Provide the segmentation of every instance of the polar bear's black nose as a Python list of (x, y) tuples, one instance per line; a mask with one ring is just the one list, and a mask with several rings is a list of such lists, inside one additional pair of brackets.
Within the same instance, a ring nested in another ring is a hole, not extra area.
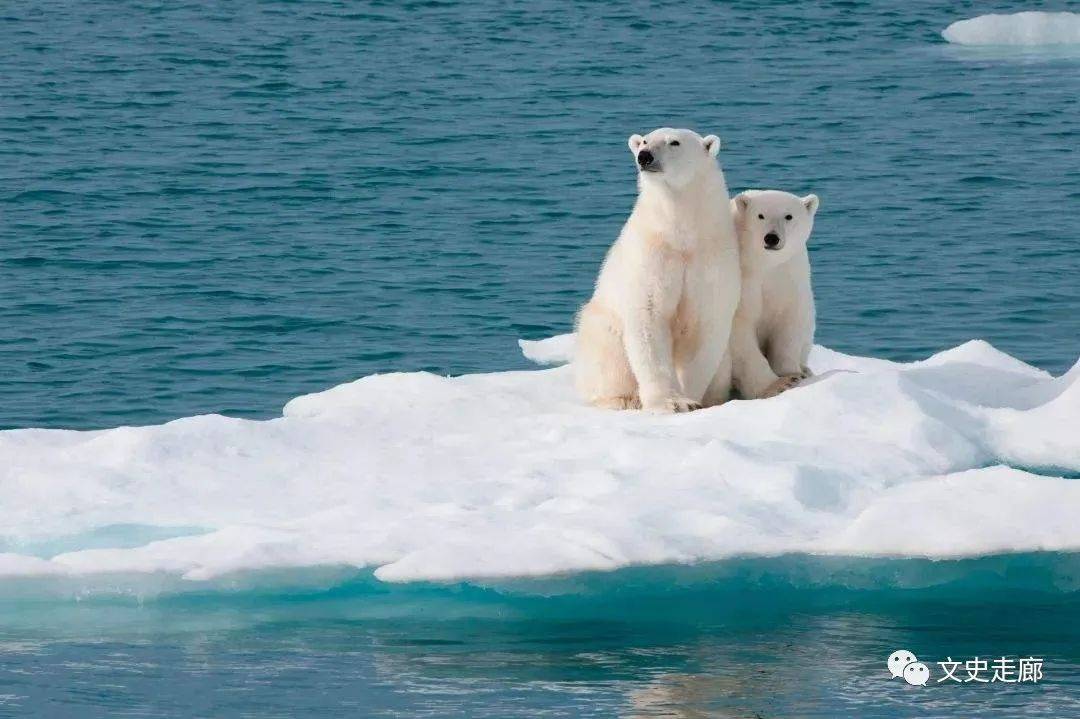
[(764, 236), (764, 244), (766, 248), (774, 249), (779, 245), (780, 241), (780, 237), (775, 233), (770, 232)]
[(640, 168), (645, 169), (653, 163), (655, 158), (651, 152), (647, 150), (642, 150), (637, 156), (637, 160)]

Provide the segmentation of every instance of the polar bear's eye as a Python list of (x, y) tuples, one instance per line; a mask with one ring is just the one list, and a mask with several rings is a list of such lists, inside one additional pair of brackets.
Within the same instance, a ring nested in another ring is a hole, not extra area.
[(671, 141), (669, 144), (673, 147), (681, 145), (680, 144), (680, 142), (676, 140), (675, 141)]
[(763, 214), (759, 214), (758, 217), (759, 220), (763, 220), (765, 219)]
[(785, 216), (785, 220), (789, 221), (793, 219), (793, 216), (789, 214), (788, 214)]

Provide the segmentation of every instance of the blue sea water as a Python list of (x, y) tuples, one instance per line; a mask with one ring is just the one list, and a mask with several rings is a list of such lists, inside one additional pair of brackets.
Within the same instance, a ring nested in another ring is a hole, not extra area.
[[(687, 126), (723, 137), (722, 161), (732, 188), (775, 187), (822, 196), (812, 250), (820, 342), (840, 350), (908, 361), (976, 337), (1057, 374), (1080, 354), (1080, 52), (949, 47), (938, 33), (955, 19), (1031, 8), (1016, 2), (630, 3), (75, 2), (12, 0), (0, 9), (0, 427), (104, 427), (212, 412), (270, 418), (292, 397), (375, 372), (422, 369), (454, 374), (524, 367), (514, 340), (566, 332), (633, 200), (635, 176), (625, 137), (661, 125)], [(952, 589), (768, 586), (768, 563), (735, 580), (642, 597), (613, 580), (597, 601), (530, 602), (470, 587), (390, 592), (358, 579), (318, 592), (72, 602), (6, 601), (0, 617), (0, 713), (15, 716), (306, 716), (331, 712), (365, 716), (1080, 716), (1080, 608), (1075, 579), (1013, 583), (1039, 569), (1040, 557), (975, 567), (997, 579), (987, 586), (964, 578)], [(883, 680), (884, 657), (899, 647), (930, 656), (1047, 655), (1045, 684), (912, 687)]]
[(823, 199), (812, 248), (821, 343), (845, 351), (911, 360), (977, 336), (1045, 369), (1061, 372), (1076, 359), (1080, 329), (1080, 176), (1075, 151), (1080, 124), (1080, 74), (1076, 58), (984, 54), (946, 45), (938, 33), (952, 21), (989, 11), (984, 3), (763, 3), (610, 5), (589, 3), (369, 3), (33, 2), (14, 0), (0, 15), (0, 397), (0, 426), (103, 427), (212, 412), (253, 417), (274, 416), (287, 399), (374, 372), (421, 369), (452, 373), (524, 367), (514, 340), (566, 331), (629, 209), (636, 189), (626, 136), (666, 124), (719, 133), (730, 186), (814, 191)]

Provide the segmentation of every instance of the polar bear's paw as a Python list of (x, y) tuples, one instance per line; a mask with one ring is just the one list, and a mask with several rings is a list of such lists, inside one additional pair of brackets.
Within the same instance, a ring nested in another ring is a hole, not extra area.
[(645, 407), (645, 409), (661, 413), (684, 413), (694, 411), (702, 408), (702, 403), (689, 398), (676, 396), (674, 397), (664, 398)]
[(814, 375), (810, 368), (804, 365), (801, 369), (799, 376), (800, 379), (808, 379), (814, 376)]
[(798, 385), (800, 380), (804, 378), (800, 375), (785, 375), (780, 377), (770, 385), (761, 396), (761, 399), (773, 397)]

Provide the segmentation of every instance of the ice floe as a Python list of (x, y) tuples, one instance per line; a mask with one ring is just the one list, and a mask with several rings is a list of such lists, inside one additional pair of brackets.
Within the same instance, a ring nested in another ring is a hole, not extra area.
[(964, 45), (1034, 46), (1080, 44), (1080, 13), (1029, 11), (1012, 14), (989, 14), (952, 23), (941, 34), (947, 42)]
[[(772, 400), (738, 401), (681, 416), (602, 411), (582, 406), (574, 395), (568, 367), (448, 377), (419, 373), (375, 375), (290, 401), (279, 419), (252, 421), (212, 415), (185, 418), (161, 425), (85, 432), (29, 429), (0, 432), (0, 580), (31, 577), (154, 576), (200, 581), (263, 570), (344, 566), (373, 569), (381, 581), (556, 575), (637, 565), (679, 564), (792, 553), (865, 557), (958, 558), (1008, 552), (1080, 550), (1080, 465), (1080, 364), (1057, 379), (977, 340), (908, 364), (851, 356), (816, 346), (809, 361), (817, 378)], [(527, 357), (553, 365), (572, 357), (572, 336), (521, 343)]]

